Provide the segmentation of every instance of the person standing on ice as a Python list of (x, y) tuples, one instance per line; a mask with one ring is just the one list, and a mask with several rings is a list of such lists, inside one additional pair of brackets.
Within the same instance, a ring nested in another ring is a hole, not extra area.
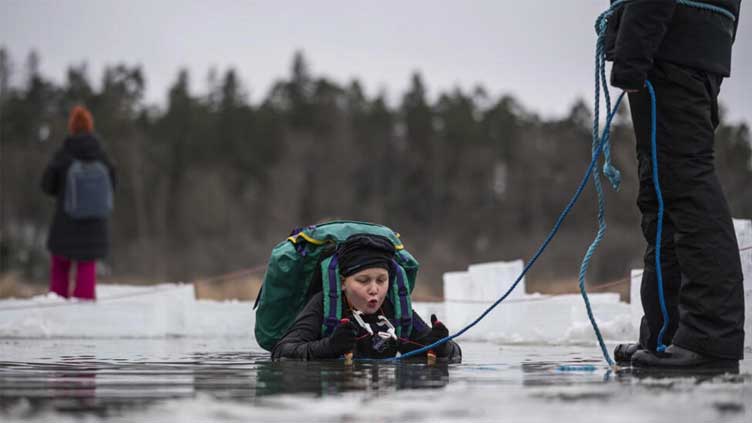
[[(737, 242), (728, 206), (717, 177), (714, 165), (714, 132), (719, 123), (718, 96), (722, 80), (730, 75), (731, 51), (738, 23), (740, 0), (697, 1), (694, 5), (680, 4), (675, 0), (634, 0), (625, 3), (609, 18), (606, 45), (606, 59), (613, 61), (610, 84), (627, 91), (636, 138), (637, 156), (639, 164), (639, 191), (637, 202), (642, 215), (642, 230), (647, 243), (641, 289), (644, 316), (641, 322), (639, 344), (620, 344), (614, 351), (617, 362), (630, 362), (634, 367), (691, 368), (701, 366), (737, 365), (743, 357), (744, 333), (743, 279)], [(662, 343), (668, 346), (664, 353), (656, 353), (657, 337), (664, 322), (659, 301), (655, 257), (655, 247), (659, 204), (653, 182), (651, 154), (651, 99), (645, 80), (650, 81), (655, 90), (657, 123), (656, 134), (659, 182), (665, 206), (661, 245), (661, 263), (663, 286), (670, 323)]]
[(76, 283), (73, 296), (81, 299), (92, 300), (96, 299), (96, 260), (104, 258), (108, 253), (110, 241), (109, 232), (109, 217), (112, 210), (112, 196), (115, 185), (115, 173), (113, 165), (94, 134), (94, 125), (91, 113), (82, 106), (77, 106), (71, 111), (68, 123), (69, 135), (54, 155), (45, 170), (42, 179), (42, 188), (45, 193), (56, 198), (56, 206), (53, 221), (49, 231), (47, 246), (51, 254), (50, 292), (69, 298), (69, 275), (72, 263), (76, 262)]

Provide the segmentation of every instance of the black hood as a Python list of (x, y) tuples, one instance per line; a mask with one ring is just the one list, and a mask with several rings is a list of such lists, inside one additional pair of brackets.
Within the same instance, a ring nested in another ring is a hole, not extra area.
[(101, 147), (99, 142), (96, 137), (90, 134), (79, 134), (81, 135), (70, 136), (64, 140), (64, 150), (75, 158), (83, 160), (93, 160), (101, 157)]

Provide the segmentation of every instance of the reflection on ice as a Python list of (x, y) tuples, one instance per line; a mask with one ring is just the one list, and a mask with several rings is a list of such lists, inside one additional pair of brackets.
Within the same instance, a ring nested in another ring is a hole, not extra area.
[[(460, 419), (497, 421), (500, 416), (509, 416), (515, 421), (656, 421), (668, 415), (677, 421), (748, 421), (752, 399), (752, 365), (742, 361), (739, 375), (696, 374), (647, 374), (626, 370), (613, 373), (605, 367), (586, 325), (581, 326), (581, 345), (536, 345), (531, 338), (521, 345), (506, 345), (501, 331), (489, 342), (471, 342), (463, 338), (464, 363), (434, 368), (421, 363), (356, 363), (348, 369), (338, 362), (310, 363), (293, 361), (272, 363), (249, 336), (251, 326), (249, 304), (208, 303), (183, 307), (179, 302), (157, 301), (158, 306), (145, 301), (139, 305), (146, 314), (190, 310), (191, 317), (164, 317), (151, 328), (135, 316), (116, 328), (123, 333), (142, 334), (165, 330), (201, 333), (197, 336), (142, 338), (83, 338), (70, 336), (81, 327), (52, 326), (43, 313), (29, 315), (27, 328), (44, 328), (50, 333), (64, 334), (62, 338), (0, 338), (0, 418), (4, 421), (78, 421), (84, 416), (119, 421), (206, 421), (257, 420), (308, 421), (375, 420), (444, 421)], [(592, 366), (595, 371), (561, 371), (561, 366)], [(217, 334), (203, 332), (214, 321), (224, 319)], [(443, 304), (418, 304), (426, 315)], [(110, 323), (94, 321), (92, 331), (106, 328)], [(553, 299), (565, 303), (569, 299)]]
[[(676, 421), (747, 421), (752, 397), (752, 364), (742, 361), (739, 374), (641, 374), (628, 369), (613, 372), (603, 365), (597, 347), (563, 346), (514, 346), (464, 342), (465, 361), (461, 364), (431, 366), (421, 363), (356, 362), (350, 368), (337, 361), (319, 362), (282, 361), (274, 363), (249, 338), (180, 339), (32, 340), (0, 340), (0, 418), (4, 421), (76, 421), (86, 418), (105, 418), (109, 421), (302, 421), (397, 421), (446, 421), (460, 419), (496, 421), (502, 416), (514, 421), (659, 421), (669, 417)], [(593, 372), (563, 372), (558, 370), (562, 365), (595, 367)]]

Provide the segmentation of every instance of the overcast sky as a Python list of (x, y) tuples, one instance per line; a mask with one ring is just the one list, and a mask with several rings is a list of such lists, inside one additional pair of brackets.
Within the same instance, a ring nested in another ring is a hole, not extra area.
[[(493, 97), (508, 93), (515, 95), (527, 108), (549, 117), (565, 114), (577, 96), (593, 102), (594, 19), (608, 5), (608, 0), (527, 1), (511, 0), (481, 1), (304, 1), (146, 1), (140, 0), (60, 1), (0, 0), (0, 44), (9, 50), (19, 71), (29, 51), (35, 49), (42, 56), (41, 73), (61, 83), (68, 65), (86, 62), (92, 79), (98, 82), (104, 66), (120, 63), (142, 66), (147, 78), (147, 102), (164, 104), (167, 90), (182, 66), (190, 70), (193, 93), (205, 92), (207, 71), (214, 66), (222, 73), (229, 67), (237, 68), (253, 103), (265, 97), (272, 81), (288, 75), (293, 51), (303, 50), (315, 76), (327, 76), (344, 85), (355, 77), (362, 82), (370, 96), (383, 89), (395, 104), (408, 85), (410, 74), (417, 69), (422, 73), (432, 96), (457, 86), (467, 89), (481, 83)], [(734, 50), (732, 77), (723, 84), (721, 98), (731, 120), (752, 122), (752, 22), (747, 19), (752, 9), (742, 7), (741, 23)]]

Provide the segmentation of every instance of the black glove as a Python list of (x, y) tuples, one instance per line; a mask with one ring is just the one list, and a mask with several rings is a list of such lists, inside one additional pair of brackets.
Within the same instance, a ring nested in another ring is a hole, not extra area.
[(330, 346), (336, 355), (342, 355), (348, 352), (351, 352), (355, 350), (356, 343), (358, 332), (354, 324), (347, 319), (342, 319), (342, 321), (338, 324), (328, 339), (329, 339)]
[[(429, 345), (439, 340), (449, 336), (449, 332), (446, 326), (442, 322), (438, 320), (435, 314), (432, 314), (430, 319), (432, 326), (430, 331), (421, 340), (424, 345)], [(451, 350), (449, 343), (448, 341), (432, 349), (436, 353), (437, 357), (448, 357)]]

